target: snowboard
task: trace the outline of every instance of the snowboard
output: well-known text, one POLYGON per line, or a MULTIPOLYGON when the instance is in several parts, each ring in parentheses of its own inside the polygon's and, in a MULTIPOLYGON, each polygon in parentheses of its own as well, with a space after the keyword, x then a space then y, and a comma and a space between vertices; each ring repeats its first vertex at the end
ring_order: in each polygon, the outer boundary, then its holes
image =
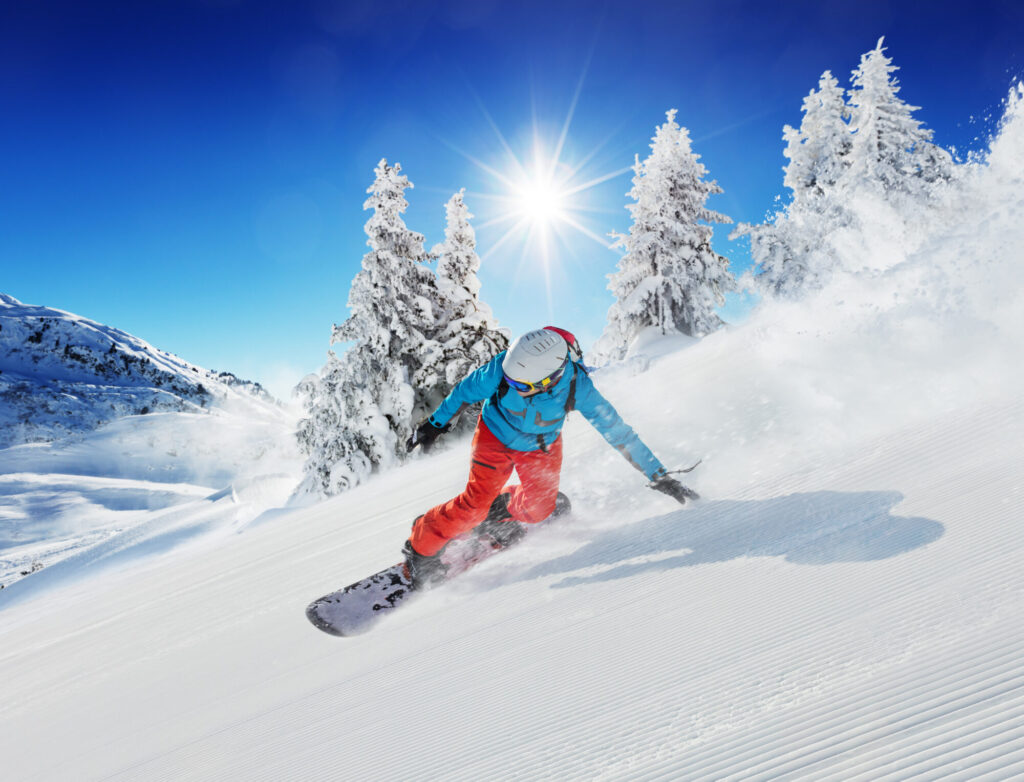
MULTIPOLYGON (((400 562, 352 584, 315 600, 306 608, 306 616, 315 627, 329 634, 345 637, 357 635, 368 631, 384 617, 417 595, 412 588, 404 562, 400 562)), ((478 563, 509 546, 504 546, 487 534, 480 534, 475 530, 451 540, 440 556, 449 568, 442 583, 449 581, 478 563)), ((517 521, 508 521, 501 523, 519 525, 525 531, 530 526, 517 521)))

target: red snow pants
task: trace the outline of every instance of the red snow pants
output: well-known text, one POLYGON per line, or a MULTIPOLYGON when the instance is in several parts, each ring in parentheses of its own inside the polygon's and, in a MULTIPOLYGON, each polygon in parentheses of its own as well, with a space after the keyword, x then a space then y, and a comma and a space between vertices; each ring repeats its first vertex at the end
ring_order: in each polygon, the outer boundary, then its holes
POLYGON ((429 556, 436 554, 453 538, 472 529, 484 520, 493 501, 501 493, 514 468, 521 484, 510 487, 509 511, 513 519, 533 524, 545 519, 555 510, 562 458, 562 442, 560 436, 543 451, 519 451, 508 448, 495 437, 480 419, 473 438, 470 472, 466 488, 459 496, 428 511, 415 522, 410 539, 413 548, 422 555, 429 556))

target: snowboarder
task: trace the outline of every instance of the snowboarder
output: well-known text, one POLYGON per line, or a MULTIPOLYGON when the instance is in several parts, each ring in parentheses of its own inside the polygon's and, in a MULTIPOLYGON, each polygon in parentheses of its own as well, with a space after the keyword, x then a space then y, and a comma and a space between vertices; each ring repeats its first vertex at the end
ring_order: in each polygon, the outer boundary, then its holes
POLYGON ((453 499, 431 509, 417 518, 402 551, 414 590, 444 579, 446 568, 439 554, 450 540, 479 526, 502 547, 521 537, 523 526, 514 522, 537 523, 568 509, 568 499, 558 491, 562 454, 560 432, 567 412, 577 408, 612 446, 651 481, 650 486, 684 503, 699 496, 674 478, 595 387, 584 364, 578 343, 571 333, 551 326, 523 334, 505 351, 461 380, 434 413, 419 423, 407 445, 411 449, 419 445, 428 451, 438 436, 450 428, 450 421, 468 405, 484 402, 472 442, 470 475, 465 490, 453 499), (521 483, 505 488, 514 467, 521 483))

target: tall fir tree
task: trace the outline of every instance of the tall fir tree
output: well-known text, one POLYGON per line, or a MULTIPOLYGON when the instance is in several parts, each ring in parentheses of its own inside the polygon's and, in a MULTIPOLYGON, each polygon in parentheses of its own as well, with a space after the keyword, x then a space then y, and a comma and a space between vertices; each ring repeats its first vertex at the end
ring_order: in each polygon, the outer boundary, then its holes
POLYGON ((932 143, 932 133, 912 116, 918 107, 907 105, 898 95, 901 87, 893 75, 898 69, 886 55, 881 38, 874 49, 862 55, 859 66, 852 73, 852 87, 844 104, 840 88, 827 70, 817 88, 804 100, 801 129, 785 128, 787 166, 784 184, 792 190, 792 200, 764 225, 741 225, 732 237, 749 236, 752 256, 758 269, 755 281, 762 292, 794 297, 809 288, 819 287, 841 263, 841 245, 860 242, 867 234, 863 214, 874 224, 904 225, 918 220, 919 210, 926 207, 941 190, 936 185, 951 179, 956 169, 949 153, 932 143))
POLYGON ((774 295, 791 296, 818 283, 822 268, 829 268, 827 234, 839 226, 848 225, 853 217, 842 207, 842 199, 836 197, 836 189, 851 167, 852 138, 848 122, 849 110, 844 100, 844 92, 831 72, 826 70, 819 79, 818 88, 805 96, 802 107, 803 116, 799 129, 786 125, 783 130, 783 139, 787 144, 783 154, 790 161, 784 168, 784 185, 793 192, 789 204, 770 221, 759 225, 742 224, 729 238, 749 236, 752 257, 758 268, 757 287, 774 295))
POLYGON ((731 218, 705 208, 707 197, 722 191, 715 181, 706 181, 707 169, 692 150, 688 130, 675 122, 675 109, 667 111, 667 121, 657 128, 651 144, 651 154, 642 162, 635 156, 633 186, 628 194, 635 202, 627 206, 634 221, 627 235, 613 234, 625 252, 608 286, 616 298, 608 313, 608 322, 594 352, 601 360, 614 361, 622 358, 637 335, 646 328, 655 327, 665 334, 676 332, 702 337, 723 325, 714 308, 724 303, 724 293, 734 289, 735 281, 728 269, 728 260, 711 249, 712 228, 708 223, 731 223, 731 218))
POLYGON ((862 179, 875 182, 887 191, 901 191, 918 194, 927 190, 930 183, 949 180, 954 165, 950 154, 931 142, 933 133, 911 115, 920 108, 909 105, 897 96, 901 88, 893 74, 898 69, 885 54, 884 38, 880 38, 875 49, 862 55, 859 66, 852 73, 852 88, 849 92, 850 126, 853 133, 852 160, 855 175, 862 179))
MULTIPOLYGON (((425 401, 428 411, 434 409, 461 379, 508 347, 509 337, 507 330, 500 328, 489 306, 480 299, 480 284, 477 274, 480 267, 480 259, 476 252, 475 233, 469 221, 473 217, 464 201, 464 189, 451 196, 446 205, 445 241, 431 249, 431 255, 439 259, 437 285, 439 296, 438 319, 432 332, 432 349, 415 377, 415 385, 430 395, 425 401)), ((460 418, 456 426, 459 431, 469 431, 475 427, 475 416, 469 411, 460 418)))
POLYGON ((790 161, 785 168, 784 185, 792 190, 794 200, 800 200, 806 195, 823 195, 840 180, 849 167, 852 142, 848 121, 850 114, 844 99, 844 91, 830 71, 826 70, 820 78, 817 90, 812 90, 804 99, 802 108, 803 116, 799 129, 784 125, 783 139, 788 143, 783 155, 790 161))
POLYGON ((407 207, 404 191, 412 186, 397 163, 393 167, 382 159, 375 170, 375 179, 363 208, 374 210, 365 227, 370 249, 351 285, 348 299, 349 319, 333 328, 331 343, 352 343, 339 358, 329 352, 328 362, 318 375, 307 377, 300 386, 307 416, 300 424, 298 440, 306 456, 306 489, 322 495, 332 495, 358 484, 373 471, 394 465, 405 456, 405 443, 426 404, 421 391, 419 397, 411 381, 422 366, 422 356, 436 349, 429 336, 437 317, 438 290, 433 272, 423 264, 431 259, 423 248, 424 236, 406 228, 401 216, 407 207))

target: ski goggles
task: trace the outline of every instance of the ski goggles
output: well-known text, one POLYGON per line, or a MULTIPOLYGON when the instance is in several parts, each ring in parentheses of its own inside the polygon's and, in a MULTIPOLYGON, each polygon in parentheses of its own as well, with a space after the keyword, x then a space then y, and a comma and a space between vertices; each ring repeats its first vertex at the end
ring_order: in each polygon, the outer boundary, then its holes
POLYGON ((560 368, 547 377, 535 383, 517 380, 505 374, 504 376, 507 383, 514 389, 521 392, 527 392, 546 389, 558 382, 563 375, 568 362, 565 360, 560 368))

